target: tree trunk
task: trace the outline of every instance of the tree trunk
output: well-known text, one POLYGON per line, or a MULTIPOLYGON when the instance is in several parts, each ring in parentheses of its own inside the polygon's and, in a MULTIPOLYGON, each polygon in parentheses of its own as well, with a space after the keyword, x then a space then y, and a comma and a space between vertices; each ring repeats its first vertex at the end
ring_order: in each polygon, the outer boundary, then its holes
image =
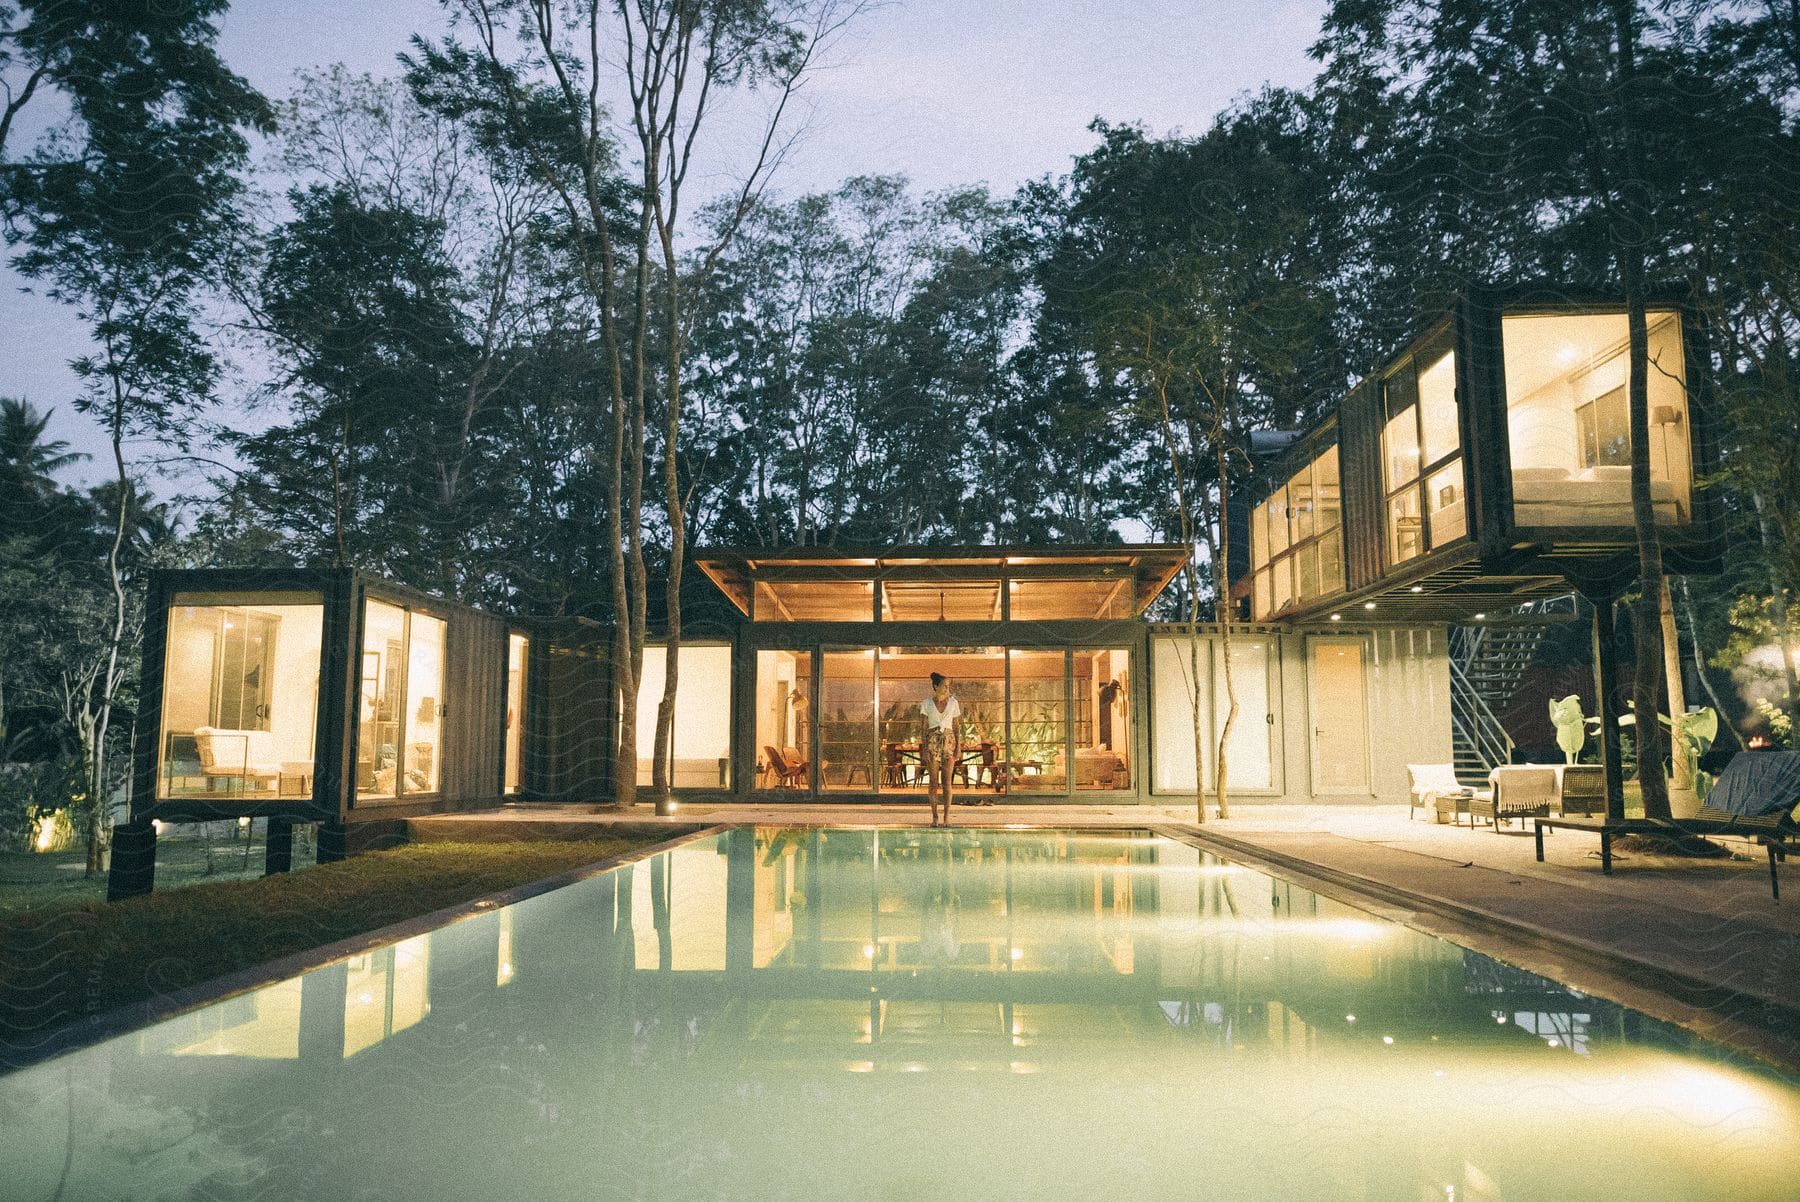
POLYGON ((1664 663, 1659 597, 1664 587, 1661 550, 1652 497, 1647 387, 1648 359, 1644 280, 1650 210, 1633 110, 1636 102, 1636 0, 1614 0, 1620 93, 1622 165, 1619 202, 1613 218, 1613 239, 1626 299, 1629 351, 1628 395, 1632 509, 1638 552, 1639 597, 1632 607, 1636 657, 1633 700, 1639 778, 1646 818, 1669 818, 1668 781, 1663 773, 1664 740, 1658 716, 1664 663))
POLYGON ((1720 719, 1722 729, 1728 731, 1741 751, 1744 747, 1743 739, 1734 722, 1729 720, 1729 712, 1714 687, 1706 668, 1706 660, 1699 642, 1699 628, 1696 618, 1691 593, 1687 580, 1683 576, 1681 583, 1682 598, 1694 644, 1694 655, 1698 677, 1720 719))
POLYGON ((1687 709, 1681 659, 1679 633, 1676 622, 1673 600, 1668 578, 1664 575, 1659 592, 1659 623, 1663 642, 1664 664, 1669 712, 1672 723, 1669 735, 1672 747, 1672 784, 1676 790, 1691 790, 1694 786, 1693 765, 1688 762, 1673 724, 1680 722, 1687 709))
POLYGON ((1228 790, 1228 742, 1240 712, 1232 666, 1232 618, 1229 591, 1228 486, 1229 451, 1221 423, 1213 431, 1219 479, 1219 498, 1214 563, 1216 611, 1227 703, 1226 716, 1218 732, 1214 789, 1218 815, 1222 819, 1230 817, 1228 790))

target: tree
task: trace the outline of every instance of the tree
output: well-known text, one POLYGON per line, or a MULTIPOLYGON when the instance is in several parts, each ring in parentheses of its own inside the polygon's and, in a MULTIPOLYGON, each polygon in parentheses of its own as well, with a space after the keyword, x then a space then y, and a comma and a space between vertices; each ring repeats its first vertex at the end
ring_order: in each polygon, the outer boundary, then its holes
MULTIPOLYGON (((843 11, 832 2, 785 4, 756 0, 594 0, 564 7, 542 0, 460 0, 455 10, 471 30, 475 46, 421 44, 410 66, 415 89, 443 111, 475 119, 494 144, 506 146, 552 196, 597 318, 606 369, 600 406, 611 417, 605 445, 606 551, 612 585, 612 674, 620 699, 614 764, 626 765, 636 758, 636 706, 648 608, 643 516, 650 398, 659 374, 664 412, 663 502, 670 537, 665 590, 668 670, 652 761, 659 809, 667 809, 668 756, 680 641, 680 584, 688 494, 680 478, 682 354, 687 339, 677 246, 683 192, 701 131, 722 92, 772 85, 776 98, 756 155, 736 192, 738 211, 747 210, 779 156, 778 134, 788 101, 821 43, 837 30, 843 11), (637 146, 636 176, 628 187, 619 176, 619 150, 627 142, 637 146), (621 134, 601 96, 623 93, 627 117, 621 134), (660 258, 660 314, 652 307, 653 255, 660 258), (632 224, 615 222, 617 201, 629 197, 632 224), (650 338, 655 323, 663 322, 663 346, 652 352, 650 338)), ((635 802, 635 774, 615 770, 615 804, 635 802)), ((728 221, 699 264, 708 268, 736 226, 728 221)))
POLYGON ((118 6, 26 7, 34 19, 14 35, 14 43, 34 66, 31 84, 11 97, 16 105, 44 81, 59 84, 72 116, 23 159, 6 161, 0 183, 9 244, 21 247, 14 264, 24 277, 45 283, 48 296, 72 306, 89 327, 95 347, 71 364, 82 387, 75 408, 96 417, 108 434, 116 483, 113 539, 107 560, 114 610, 104 668, 89 696, 94 720, 81 722, 89 795, 96 803, 85 834, 90 874, 104 863, 111 782, 107 772, 107 742, 114 701, 126 674, 131 616, 123 565, 133 490, 124 450, 127 439, 142 436, 180 445, 188 433, 184 416, 209 396, 219 367, 197 328, 199 300, 229 242, 247 147, 244 129, 269 125, 269 111, 262 99, 218 60, 213 48, 220 4, 201 2, 183 6, 118 6))
POLYGON ((1095 123, 1102 144, 1079 160, 1065 187, 1064 212, 1041 267, 1046 313, 1092 350, 1097 370, 1130 381, 1161 447, 1173 508, 1164 512, 1178 539, 1189 549, 1184 619, 1193 692, 1197 814, 1205 820, 1207 735, 1199 690, 1202 611, 1210 591, 1226 687, 1226 711, 1211 748, 1212 790, 1220 817, 1229 815, 1229 740, 1239 709, 1231 662, 1232 611, 1229 521, 1232 481, 1242 468, 1247 429, 1284 413, 1281 402, 1319 344, 1325 271, 1312 233, 1314 221, 1278 123, 1266 120, 1273 97, 1262 106, 1222 120, 1202 137, 1151 139, 1138 129, 1095 123), (1202 558, 1212 579, 1202 585, 1202 558))

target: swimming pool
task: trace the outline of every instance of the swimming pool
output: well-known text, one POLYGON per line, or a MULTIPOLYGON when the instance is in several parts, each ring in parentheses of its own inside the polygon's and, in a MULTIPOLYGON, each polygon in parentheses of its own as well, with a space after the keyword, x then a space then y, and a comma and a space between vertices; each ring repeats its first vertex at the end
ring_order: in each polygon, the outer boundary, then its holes
POLYGON ((1143 1197, 1394 1199, 1793 1198, 1800 1094, 1680 1030, 1175 841, 1146 833, 744 828, 710 838, 183 1015, 0 1079, 0 1197, 543 1198, 944 1198, 1143 1197))

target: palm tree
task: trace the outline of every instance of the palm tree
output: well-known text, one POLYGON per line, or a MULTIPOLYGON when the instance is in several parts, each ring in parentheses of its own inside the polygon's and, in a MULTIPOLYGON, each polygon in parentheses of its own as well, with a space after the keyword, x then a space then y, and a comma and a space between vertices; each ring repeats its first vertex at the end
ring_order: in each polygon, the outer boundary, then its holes
POLYGON ((67 442, 59 439, 44 439, 54 409, 40 412, 27 400, 0 396, 0 468, 9 482, 28 494, 44 495, 54 491, 53 474, 89 457, 85 454, 71 451, 67 442))

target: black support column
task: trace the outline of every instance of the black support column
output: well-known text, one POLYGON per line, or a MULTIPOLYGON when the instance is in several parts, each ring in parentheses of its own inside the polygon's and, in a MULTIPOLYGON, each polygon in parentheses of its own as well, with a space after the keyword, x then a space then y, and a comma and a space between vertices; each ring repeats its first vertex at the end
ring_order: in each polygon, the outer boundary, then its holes
POLYGON ((265 845, 265 876, 289 872, 292 866, 293 832, 293 822, 290 818, 270 817, 267 821, 265 845))
POLYGON ((1599 722, 1599 748, 1606 789, 1606 817, 1609 822, 1624 819, 1623 784, 1618 701, 1615 691, 1616 681, 1615 594, 1591 594, 1587 596, 1593 610, 1593 654, 1599 722))
POLYGON ((153 890, 155 870, 156 830, 151 819, 141 818, 115 826, 112 833, 112 852, 108 879, 107 900, 112 901, 149 894, 153 890))

